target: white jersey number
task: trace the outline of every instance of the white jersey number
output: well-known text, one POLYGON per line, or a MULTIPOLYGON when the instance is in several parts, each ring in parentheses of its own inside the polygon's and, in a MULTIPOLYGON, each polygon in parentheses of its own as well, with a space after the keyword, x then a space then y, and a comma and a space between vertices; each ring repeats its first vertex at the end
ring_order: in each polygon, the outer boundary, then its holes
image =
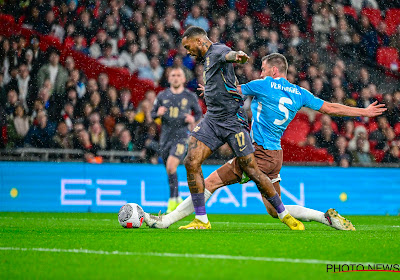
POLYGON ((290 99, 286 97, 283 97, 279 99, 279 107, 278 105, 279 110, 285 114, 285 118, 281 120, 275 119, 274 122, 275 125, 282 125, 288 120, 289 116, 289 110, 283 105, 286 104, 293 104, 293 101, 290 99))

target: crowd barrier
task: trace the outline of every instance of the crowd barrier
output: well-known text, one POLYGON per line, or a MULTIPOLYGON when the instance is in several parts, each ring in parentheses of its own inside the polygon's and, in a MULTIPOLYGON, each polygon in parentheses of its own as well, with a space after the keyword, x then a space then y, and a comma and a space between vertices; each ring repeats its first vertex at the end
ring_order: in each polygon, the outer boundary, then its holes
MULTIPOLYGON (((165 211, 169 194, 166 172, 162 165, 135 164, 106 164, 96 165, 84 163, 68 163, 0 162, 0 211, 39 212, 108 212, 117 213, 120 207, 129 201, 141 204, 145 211, 158 213, 159 210, 165 211)), ((281 173, 282 197, 284 203, 301 205, 322 211, 332 207, 344 214, 377 215, 398 215, 400 207, 400 173, 398 168, 354 168, 348 169, 329 167, 292 167, 284 166, 281 173)), ((252 181, 242 185, 237 184, 219 189, 207 203, 207 213, 265 214, 266 212, 256 186, 252 181)), ((189 195, 184 166, 178 166, 180 193, 184 198, 189 195)), ((207 176, 219 166, 207 165, 203 167, 204 176, 207 176)))

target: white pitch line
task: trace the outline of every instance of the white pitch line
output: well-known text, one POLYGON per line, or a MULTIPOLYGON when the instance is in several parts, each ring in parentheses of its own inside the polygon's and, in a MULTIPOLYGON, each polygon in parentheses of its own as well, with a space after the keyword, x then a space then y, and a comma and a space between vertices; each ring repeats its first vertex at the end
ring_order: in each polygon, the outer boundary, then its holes
POLYGON ((367 262, 339 261, 335 261, 312 259, 302 259, 280 258, 245 256, 222 255, 204 254, 188 254, 153 252, 132 252, 110 251, 101 251, 85 249, 69 249, 47 248, 32 248, 10 247, 0 247, 0 251, 29 251, 42 252, 65 253, 90 254, 101 255, 110 255, 133 256, 165 257, 174 258, 206 259, 217 259, 228 260, 247 261, 270 262, 295 263, 310 264, 361 264, 365 266, 370 265, 374 265, 377 263, 367 262))

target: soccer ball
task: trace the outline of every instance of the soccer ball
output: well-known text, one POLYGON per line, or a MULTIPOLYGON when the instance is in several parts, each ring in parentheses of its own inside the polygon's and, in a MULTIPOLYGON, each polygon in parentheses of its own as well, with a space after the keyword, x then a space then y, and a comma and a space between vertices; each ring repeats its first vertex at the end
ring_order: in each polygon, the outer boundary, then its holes
POLYGON ((144 212, 142 208, 138 204, 134 203, 128 203, 121 207, 121 208, 118 214, 118 220, 122 227, 127 228, 138 228, 142 225, 144 218, 144 212))

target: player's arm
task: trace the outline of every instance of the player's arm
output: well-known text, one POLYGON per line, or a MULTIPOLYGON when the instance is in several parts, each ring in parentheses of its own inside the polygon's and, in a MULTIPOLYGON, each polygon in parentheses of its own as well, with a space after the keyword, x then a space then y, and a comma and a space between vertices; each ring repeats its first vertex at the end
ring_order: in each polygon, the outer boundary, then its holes
POLYGON ((199 104, 197 97, 195 98, 194 98, 192 110, 194 114, 194 115, 195 122, 197 122, 201 119, 202 115, 203 115, 202 110, 199 104))
POLYGON ((153 120, 157 118, 158 116, 157 117, 157 112, 159 107, 159 103, 157 99, 156 99, 154 103, 153 108, 151 112, 151 116, 153 120))
POLYGON ((237 51, 239 52, 233 51, 231 51, 225 55, 225 61, 231 63, 239 63, 243 64, 247 62, 249 58, 249 56, 245 53, 242 51, 237 51))
POLYGON ((167 110, 166 107, 162 106, 161 105, 161 101, 160 103, 159 97, 157 97, 154 103, 153 108, 151 112, 151 117, 153 120, 159 117, 160 117, 165 114, 166 110, 167 110))
POLYGON ((336 103, 332 103, 324 101, 321 107, 318 111, 325 114, 341 116, 360 117, 375 117, 380 115, 387 110, 384 104, 380 104, 376 101, 371 104, 366 108, 357 108, 344 105, 336 103))

